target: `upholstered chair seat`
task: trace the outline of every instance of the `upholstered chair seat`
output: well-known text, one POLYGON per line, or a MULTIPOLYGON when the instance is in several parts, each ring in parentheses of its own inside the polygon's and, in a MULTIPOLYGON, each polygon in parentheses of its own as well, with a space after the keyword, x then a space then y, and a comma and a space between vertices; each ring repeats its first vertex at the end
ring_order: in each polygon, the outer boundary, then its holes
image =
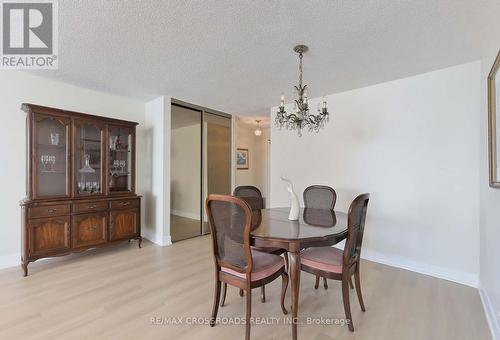
POLYGON ((336 248, 330 247, 318 247, 316 248, 309 248, 305 250, 301 253, 301 263, 310 267, 324 271, 335 273, 342 273, 343 265, 343 251, 336 248))
MULTIPOLYGON (((257 281, 270 276, 279 271, 285 266, 284 259, 280 256, 262 252, 256 251, 252 251, 252 255, 253 265, 251 275, 251 281, 257 281)), ((234 270, 226 267, 221 267, 221 270, 226 273, 236 276, 243 279, 246 279, 246 274, 234 270)))

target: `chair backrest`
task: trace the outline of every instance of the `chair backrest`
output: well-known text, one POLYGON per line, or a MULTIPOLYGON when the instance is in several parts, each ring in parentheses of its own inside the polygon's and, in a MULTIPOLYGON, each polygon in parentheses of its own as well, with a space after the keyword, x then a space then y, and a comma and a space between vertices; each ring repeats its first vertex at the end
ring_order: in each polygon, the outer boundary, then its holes
POLYGON ((333 210, 335 205, 337 196, 335 190, 329 186, 317 185, 313 185, 306 188, 303 193, 305 208, 322 209, 328 209, 333 210))
POLYGON ((243 200, 235 197, 224 195, 209 195, 206 200, 206 207, 213 244, 213 252, 217 266, 221 266, 230 268, 240 272, 246 272, 250 273, 253 265, 249 241, 251 228, 251 210, 248 204, 243 200))
POLYGON ((263 203, 263 197, 261 191, 257 187, 253 186, 239 186, 234 189, 233 195, 240 198, 244 199, 248 203, 252 210, 260 210, 264 208, 263 203))
POLYGON ((233 195, 242 199, 246 201, 250 207, 252 211, 252 230, 256 228, 261 225, 262 216, 261 209, 264 209, 263 198, 261 192, 257 187, 253 186, 239 186, 234 189, 233 195))
POLYGON ((366 194, 361 194, 354 199, 350 206, 348 214, 348 227, 346 245, 345 243, 343 258, 344 268, 348 269, 353 262, 360 258, 367 210, 367 208, 370 196, 367 192, 366 194))

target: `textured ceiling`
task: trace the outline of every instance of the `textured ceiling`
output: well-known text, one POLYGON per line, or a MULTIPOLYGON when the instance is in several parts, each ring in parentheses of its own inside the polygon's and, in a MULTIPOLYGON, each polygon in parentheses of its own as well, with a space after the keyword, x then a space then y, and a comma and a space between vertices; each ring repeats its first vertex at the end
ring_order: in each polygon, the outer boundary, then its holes
POLYGON ((349 0, 300 0, 236 0, 170 1, 59 0, 59 43, 60 65, 58 71, 38 71, 34 73, 90 88, 145 100, 164 94, 177 98, 230 113, 246 115, 264 115, 270 106, 277 105, 282 91, 289 100, 297 80, 297 56, 291 49, 298 43, 308 44, 311 50, 304 57, 304 81, 310 86, 310 97, 361 87, 479 59, 485 47, 500 40, 500 1, 496 0, 349 0))

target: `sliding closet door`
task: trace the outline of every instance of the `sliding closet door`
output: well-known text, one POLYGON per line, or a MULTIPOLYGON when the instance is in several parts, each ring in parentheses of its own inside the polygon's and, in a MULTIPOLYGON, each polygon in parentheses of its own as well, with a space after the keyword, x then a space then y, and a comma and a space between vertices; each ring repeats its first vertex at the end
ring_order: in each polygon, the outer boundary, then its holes
POLYGON ((202 112, 176 105, 172 105, 171 126, 171 207, 170 225, 172 241, 177 241, 201 235, 201 199, 202 175, 201 170, 202 142, 201 138, 202 126, 201 122, 202 116, 202 112))
MULTIPOLYGON (((204 112, 203 119, 203 123, 204 173, 204 200, 208 194, 218 194, 231 195, 231 147, 232 143, 231 122, 231 118, 219 115, 204 112)), ((209 232, 206 216, 204 213, 203 233, 205 234, 209 232)))

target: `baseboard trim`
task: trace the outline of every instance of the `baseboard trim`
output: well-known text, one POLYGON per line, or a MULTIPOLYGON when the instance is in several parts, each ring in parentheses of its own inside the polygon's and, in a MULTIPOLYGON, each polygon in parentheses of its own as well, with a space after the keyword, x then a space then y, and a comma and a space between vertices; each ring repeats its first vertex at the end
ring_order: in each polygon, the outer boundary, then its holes
POLYGON ((155 233, 152 233, 147 230, 143 230, 142 232, 142 236, 151 242, 157 244, 155 245, 164 246, 168 246, 172 244, 171 237, 170 235, 164 236, 162 237, 155 233))
POLYGON ((493 340, 500 340, 500 325, 494 308, 492 304, 488 294, 484 288, 479 287, 479 292, 483 307, 486 317, 490 330, 493 340))
POLYGON ((170 235, 166 236, 164 236, 162 242, 163 240, 163 246, 167 246, 172 245, 172 240, 170 235))
POLYGON ((200 219, 199 212, 198 214, 189 212, 182 211, 174 209, 171 209, 170 212, 173 216, 174 215, 181 217, 198 220, 200 219))
POLYGON ((474 274, 451 270, 446 268, 427 264, 393 256, 389 257, 379 252, 367 250, 362 250, 362 258, 371 261, 394 267, 395 267, 430 276, 477 288, 479 283, 478 275, 474 274))
POLYGON ((9 268, 13 267, 20 266, 21 260, 21 255, 19 254, 9 254, 11 255, 6 255, 0 256, 0 269, 9 268))

